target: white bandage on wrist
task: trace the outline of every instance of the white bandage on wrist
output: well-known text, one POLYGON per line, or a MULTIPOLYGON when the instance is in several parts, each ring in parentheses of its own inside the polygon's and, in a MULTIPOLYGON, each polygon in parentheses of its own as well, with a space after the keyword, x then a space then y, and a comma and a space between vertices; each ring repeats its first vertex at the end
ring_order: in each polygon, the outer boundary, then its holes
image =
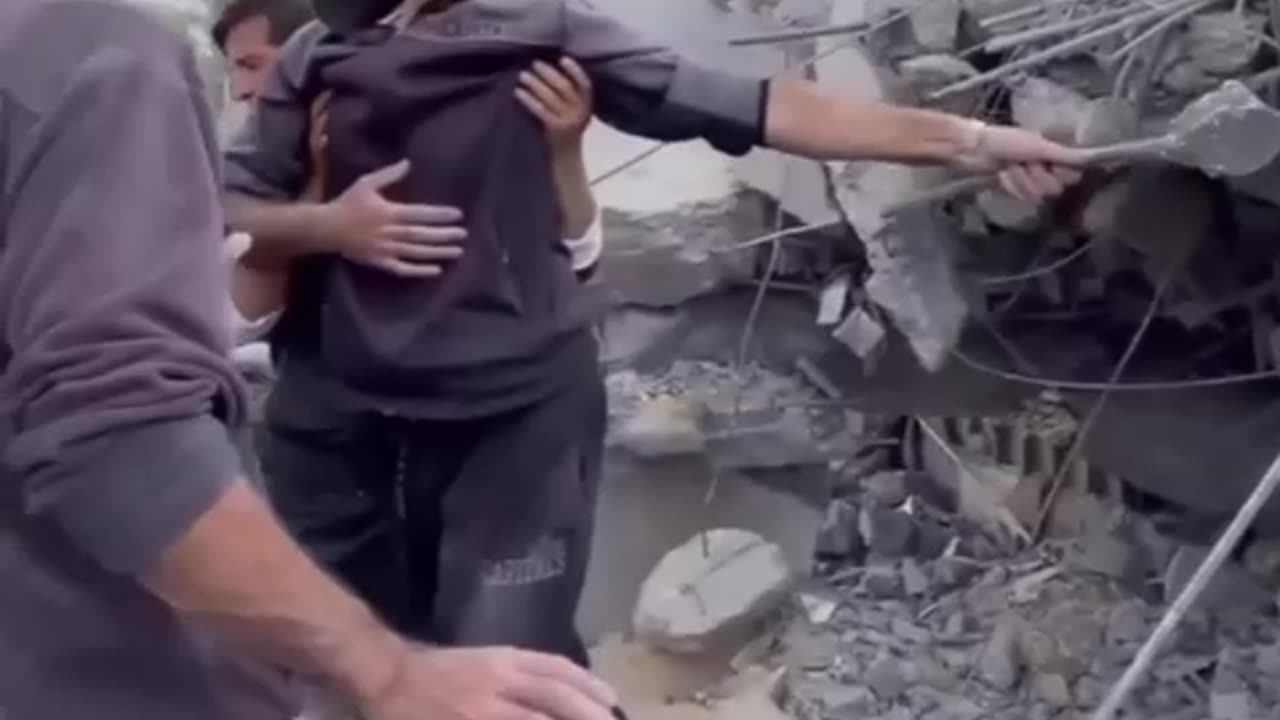
POLYGON ((567 238, 563 240, 563 244, 570 253, 572 266, 575 271, 581 271, 591 267, 597 263, 602 255, 603 241, 602 214, 598 207, 589 228, 577 239, 567 238))

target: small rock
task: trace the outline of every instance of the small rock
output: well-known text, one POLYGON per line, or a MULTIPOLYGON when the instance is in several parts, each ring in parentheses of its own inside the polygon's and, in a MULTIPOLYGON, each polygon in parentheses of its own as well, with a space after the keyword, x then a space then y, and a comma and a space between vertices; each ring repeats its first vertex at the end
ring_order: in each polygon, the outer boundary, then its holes
POLYGON ((903 596, 903 583, 900 573, 891 567, 869 567, 864 571, 861 579, 860 588, 862 592, 873 598, 882 599, 895 599, 903 596))
POLYGON ((1020 632, 1019 623, 1010 619, 1002 619, 996 626, 979 656, 978 673, 988 683, 998 689, 1006 691, 1012 690, 1018 681, 1021 670, 1018 657, 1017 643, 1020 632))
POLYGON ((1064 559, 1067 566, 1079 571, 1095 573, 1119 580, 1129 579, 1135 567, 1135 552, 1131 544, 1111 534, 1093 532, 1069 545, 1064 559))
POLYGON ((698 652, 743 629, 778 606, 785 598, 791 586, 792 574, 781 549, 750 532, 730 529, 708 530, 705 540, 698 535, 664 555, 642 586, 633 621, 636 637, 656 648, 677 653, 698 652))
POLYGON ((909 597, 927 597, 930 593, 930 579, 917 561, 908 558, 901 564, 901 574, 904 592, 909 597))
POLYGON ((1039 698, 1052 706, 1061 708, 1071 706, 1074 701, 1069 680, 1064 675, 1049 673, 1038 673, 1032 679, 1032 688, 1039 698))
POLYGON ((841 343, 857 357, 866 362, 870 362, 882 352, 888 335, 884 326, 878 319, 865 309, 859 307, 852 310, 849 314, 832 332, 832 337, 841 343))
POLYGON ((868 507, 862 509, 859 520, 859 529, 865 543, 872 552, 887 558, 903 557, 909 554, 915 527, 913 518, 902 511, 868 507))
POLYGON ((944 556, 936 560, 932 565, 932 571, 935 582, 940 590, 949 590, 957 588, 968 583, 979 574, 979 568, 972 562, 967 562, 962 559, 944 556))
POLYGON ((931 639, 930 633, 923 628, 901 617, 896 617, 891 620, 890 632, 896 637, 907 642, 918 645, 925 645, 930 643, 931 639))
POLYGON ((839 607, 839 603, 835 600, 810 593, 799 593, 797 598, 809 621, 815 625, 823 625, 830 621, 839 607))
POLYGON ((1265 30, 1265 22, 1261 16, 1224 11, 1193 15, 1188 21, 1186 35, 1186 51, 1190 61, 1197 69, 1205 73, 1222 76, 1239 72, 1245 69, 1258 53, 1265 30))
POLYGON ((907 480, 907 473, 903 471, 885 471, 869 476, 862 481, 862 487, 864 495, 869 501, 882 508, 896 508, 904 503, 908 499, 907 480))
POLYGON ((864 678, 866 683, 880 700, 889 701, 901 695, 908 685, 898 661, 886 655, 880 655, 867 670, 864 678))
POLYGON ((1244 681, 1234 670, 1219 668, 1214 677, 1210 694, 1210 720, 1254 720, 1254 700, 1250 691, 1244 681))
POLYGON ((661 395, 646 402, 629 418, 622 423, 615 438, 620 445, 636 455, 646 458, 654 458, 699 453, 705 448, 705 439, 697 418, 697 411, 689 400, 669 395, 661 395))
POLYGON ((1088 675, 1079 678, 1076 682, 1073 693, 1074 702, 1078 708, 1093 708, 1100 704, 1104 696, 1105 688, 1098 680, 1088 675))
POLYGON ((1010 100, 1014 121, 1020 126, 1061 141, 1069 141, 1075 138, 1082 119, 1087 112, 1089 102, 1082 94, 1047 79, 1033 76, 1026 79, 1015 87, 1010 100))
POLYGON ((1139 601, 1133 600, 1117 606, 1110 613, 1107 625, 1107 642, 1114 645, 1125 645, 1143 640, 1147 637, 1148 629, 1145 605, 1139 601))
POLYGON ((824 520, 816 541, 815 554, 820 560, 841 561, 855 556, 861 553, 862 543, 859 528, 859 517, 858 508, 850 502, 837 499, 829 503, 824 520))
MULTIPOLYGON (((1249 612, 1268 606, 1273 602, 1272 594, 1264 588, 1245 570, 1233 562, 1227 562, 1215 575, 1194 606, 1212 613, 1249 612)), ((1182 546, 1175 554, 1164 574, 1165 598, 1170 602, 1182 591, 1209 553, 1209 549, 1195 546, 1182 546)))

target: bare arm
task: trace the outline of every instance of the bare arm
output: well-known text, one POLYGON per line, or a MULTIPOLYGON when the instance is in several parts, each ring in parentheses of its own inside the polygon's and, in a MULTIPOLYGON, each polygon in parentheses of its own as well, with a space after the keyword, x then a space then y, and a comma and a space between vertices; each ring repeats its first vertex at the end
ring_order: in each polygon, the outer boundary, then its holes
POLYGON ((792 154, 818 159, 868 159, 912 163, 946 163, 973 153, 977 148, 981 124, 969 119, 944 113, 859 100, 827 91, 813 83, 797 80, 774 80, 770 85, 765 116, 765 141, 768 146, 792 154))
POLYGON ((403 649, 363 606, 324 577, 282 532, 257 496, 236 478, 239 464, 226 427, 243 417, 243 393, 227 357, 229 335, 223 314, 227 288, 218 267, 222 246, 211 128, 193 61, 182 40, 132 10, 110 3, 50 4, 51 26, 83 28, 87 37, 68 37, 50 76, 67 78, 67 89, 32 98, 32 127, 13 136, 31 145, 11 148, 30 161, 24 182, 5 202, 6 257, 0 268, 0 297, 5 345, 13 350, 3 380, 14 391, 14 435, 6 450, 28 510, 57 525, 88 556, 115 572, 133 574, 176 608, 198 615, 223 634, 302 671, 329 678, 357 698, 378 693, 390 680, 403 649), (57 22, 59 12, 80 13, 72 24, 57 22))
POLYGON ((598 210, 597 204, 588 179, 582 149, 581 138, 571 144, 555 148, 553 154, 552 170, 563 219, 563 235, 567 238, 580 238, 588 231, 595 220, 598 210))
POLYGON ((318 570, 283 532, 262 499, 242 481, 235 484, 174 543, 145 577, 146 585, 183 614, 216 631, 226 643, 301 673, 331 682, 351 698, 366 705, 382 693, 393 683, 407 648, 375 618, 369 609, 318 570))

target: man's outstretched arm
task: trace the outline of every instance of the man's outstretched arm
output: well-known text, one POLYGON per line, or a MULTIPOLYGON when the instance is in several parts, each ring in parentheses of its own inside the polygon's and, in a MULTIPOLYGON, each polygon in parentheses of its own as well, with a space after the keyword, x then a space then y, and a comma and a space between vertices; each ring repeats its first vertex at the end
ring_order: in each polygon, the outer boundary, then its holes
POLYGON ((14 436, 4 449, 26 511, 57 526, 87 557, 114 573, 134 576, 172 607, 216 630, 224 641, 333 683, 351 697, 370 720, 494 720, 538 714, 563 720, 607 720, 614 697, 606 686, 564 660, 510 650, 424 650, 411 648, 385 629, 363 604, 322 574, 284 534, 260 499, 242 480, 226 427, 242 417, 243 396, 226 355, 230 345, 212 128, 191 54, 181 39, 123 4, 71 0, 37 4, 15 15, 23 27, 5 48, 23 65, 23 76, 0 85, 7 121, 4 156, 20 162, 3 168, 5 253, 0 265, 0 322, 9 356, 2 379, 14 436))

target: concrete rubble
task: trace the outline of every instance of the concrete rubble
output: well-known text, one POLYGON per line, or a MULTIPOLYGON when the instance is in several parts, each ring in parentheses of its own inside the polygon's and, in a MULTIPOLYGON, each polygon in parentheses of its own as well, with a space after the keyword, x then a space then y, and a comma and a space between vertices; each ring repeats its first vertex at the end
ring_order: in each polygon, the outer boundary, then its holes
POLYGON ((749 632, 752 624, 774 609, 785 598, 794 576, 780 548, 749 532, 732 529, 714 529, 692 538, 663 557, 642 586, 634 615, 633 630, 637 638, 658 649, 681 654, 703 652, 732 639, 735 633, 749 632))

